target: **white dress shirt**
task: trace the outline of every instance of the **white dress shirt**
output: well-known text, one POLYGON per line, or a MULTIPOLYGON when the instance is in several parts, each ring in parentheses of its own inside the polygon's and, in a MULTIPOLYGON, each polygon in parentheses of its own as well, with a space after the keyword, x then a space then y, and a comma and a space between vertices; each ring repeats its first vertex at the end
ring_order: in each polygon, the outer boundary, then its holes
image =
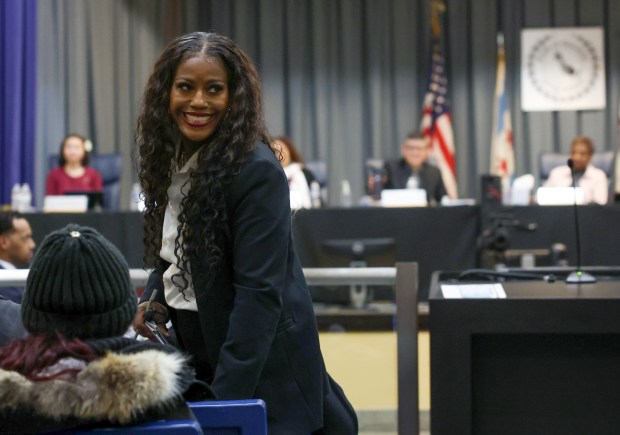
MULTIPOLYGON (((188 287, 181 293, 180 289, 172 281, 172 277, 180 272, 174 251, 176 238, 178 233, 177 229, 179 225, 180 204, 189 189, 189 184, 183 187, 190 177, 191 172, 197 165, 198 151, 196 151, 183 167, 171 176, 171 183, 167 192, 169 201, 165 211, 162 238, 162 246, 160 252, 160 257, 171 264, 163 275, 164 293, 167 304, 176 309, 198 311, 190 270, 184 270, 184 276, 188 283, 188 287)), ((183 241, 182 234, 179 240, 180 246, 179 256, 182 257, 183 241)), ((180 276, 174 279, 181 286, 183 281, 180 276)))
POLYGON ((288 180, 290 192, 290 207, 294 210, 304 208, 312 208, 310 191, 306 177, 302 170, 302 166, 298 163, 292 163, 284 168, 284 171, 288 180))

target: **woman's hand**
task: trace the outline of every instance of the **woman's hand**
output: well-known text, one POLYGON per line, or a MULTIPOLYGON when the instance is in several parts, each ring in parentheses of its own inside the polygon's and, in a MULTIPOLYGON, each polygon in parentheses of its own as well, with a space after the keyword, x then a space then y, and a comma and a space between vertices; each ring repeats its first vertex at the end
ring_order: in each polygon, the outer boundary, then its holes
POLYGON ((156 324, 158 328, 164 337, 169 338, 169 333, 166 326, 167 318, 167 310, 161 305, 153 301, 148 312, 147 311, 148 302, 139 303, 132 325, 133 329, 142 336, 145 337, 154 342, 159 342, 155 335, 146 324, 145 321, 150 321, 156 324))

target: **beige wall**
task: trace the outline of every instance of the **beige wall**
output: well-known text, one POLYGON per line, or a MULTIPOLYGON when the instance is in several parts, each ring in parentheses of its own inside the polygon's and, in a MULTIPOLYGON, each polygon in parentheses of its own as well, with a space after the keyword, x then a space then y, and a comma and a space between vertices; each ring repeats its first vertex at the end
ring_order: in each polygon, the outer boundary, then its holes
MULTIPOLYGON (((342 386, 353 406, 357 410, 397 409, 397 343, 396 332, 352 332, 350 333, 321 333, 320 338, 322 350, 327 368, 332 377, 342 386)), ((430 382, 429 333, 421 332, 418 337, 419 373, 419 409, 430 409, 430 382)))

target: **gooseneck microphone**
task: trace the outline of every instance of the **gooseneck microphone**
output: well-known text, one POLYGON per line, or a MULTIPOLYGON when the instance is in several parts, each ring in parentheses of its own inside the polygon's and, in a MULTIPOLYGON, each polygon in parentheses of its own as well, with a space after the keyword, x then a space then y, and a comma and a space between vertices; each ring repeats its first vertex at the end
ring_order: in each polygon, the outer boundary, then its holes
POLYGON ((577 198, 574 165, 573 159, 568 158, 567 164, 571 171, 572 184, 574 195, 574 207, 573 205, 574 212, 575 234, 576 240, 577 262, 577 266, 576 270, 568 275, 566 279, 566 283, 575 283, 579 284, 584 283, 595 283, 596 279, 590 274, 581 270, 581 255, 580 234, 580 230, 578 216, 577 198))

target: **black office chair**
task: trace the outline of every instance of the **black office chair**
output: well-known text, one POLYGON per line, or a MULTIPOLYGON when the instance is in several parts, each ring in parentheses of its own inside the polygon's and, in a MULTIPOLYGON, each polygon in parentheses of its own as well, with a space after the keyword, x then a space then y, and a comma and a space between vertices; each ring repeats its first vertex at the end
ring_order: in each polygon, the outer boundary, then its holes
MULTIPOLYGON (((98 171, 102 177, 103 187, 103 201, 105 210, 115 211, 120 209, 120 181, 122 170, 122 155, 113 153, 111 154, 89 154, 89 166, 98 171)), ((58 166, 58 155, 50 155, 48 163, 49 170, 58 166)))
POLYGON ((378 188, 377 192, 370 192, 368 188, 368 183, 369 177, 373 177, 378 176, 382 173, 384 164, 384 160, 380 158, 370 158, 365 161, 364 168, 364 178, 365 188, 366 194, 371 195, 378 195, 378 192, 382 189, 378 188))
POLYGON ((304 167, 310 171, 316 180, 319 184, 321 193, 321 200, 322 204, 327 204, 328 200, 328 174, 326 162, 322 161, 308 161, 304 163, 304 167))
POLYGON ((303 164, 307 169, 311 171, 321 188, 326 188, 328 183, 327 170, 327 164, 323 161, 308 161, 303 164))

